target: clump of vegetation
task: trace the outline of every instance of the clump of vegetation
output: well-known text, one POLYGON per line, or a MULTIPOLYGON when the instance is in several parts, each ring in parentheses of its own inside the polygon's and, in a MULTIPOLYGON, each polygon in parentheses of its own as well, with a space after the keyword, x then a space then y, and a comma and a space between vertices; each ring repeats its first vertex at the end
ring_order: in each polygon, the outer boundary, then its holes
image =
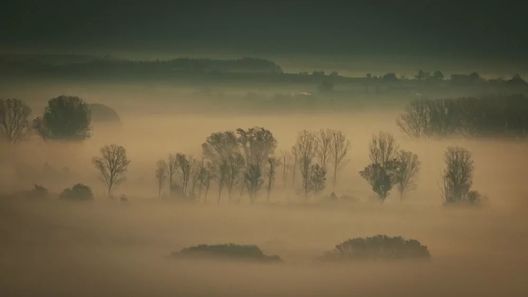
POLYGON ((93 195, 92 191, 89 186, 80 183, 75 185, 71 188, 67 188, 61 193, 59 197, 60 199, 76 201, 86 201, 91 200, 93 199, 93 195))
POLYGON ((223 244, 211 245, 203 244, 182 249, 180 252, 174 252, 172 256, 190 258, 208 258, 217 259, 240 260, 263 262, 279 262, 281 261, 280 257, 275 255, 271 256, 266 255, 255 245, 240 245, 231 243, 229 244, 223 244))
POLYGON ((324 260, 338 261, 355 260, 379 260, 402 259, 425 259, 430 258, 430 254, 426 246, 422 245, 419 241, 411 239, 405 239, 399 236, 393 237, 385 235, 377 235, 372 237, 358 238, 351 239, 336 245, 335 249, 327 253, 323 257, 324 260))
POLYGON ((381 202, 385 201, 393 187, 397 185, 400 195, 400 199, 403 199, 404 195, 414 187, 417 174, 419 170, 420 163, 416 154, 410 152, 399 150, 394 138, 391 134, 381 132, 372 138, 369 149, 369 156, 371 163, 364 168, 360 173, 363 178, 368 181, 371 186, 373 191, 377 194, 381 202))
POLYGON ((465 149, 458 147, 449 147, 445 154, 445 159, 446 167, 444 171, 443 182, 443 194, 446 204, 462 203, 477 204, 483 199, 477 191, 471 190, 472 184, 472 179, 474 167, 470 152, 465 149))
POLYGON ((60 96, 49 100, 49 101, 42 118, 36 118, 33 123, 34 129, 45 139, 81 140, 89 137, 91 118, 90 108, 83 100, 78 97, 70 96, 60 96))
POLYGON ((397 122, 401 129, 410 136, 417 137, 444 136, 457 134, 475 136, 494 136, 498 135, 527 136, 528 132, 528 98, 522 94, 512 96, 502 96, 475 98, 470 97, 441 99, 422 99, 411 102, 407 107, 405 112, 400 117, 397 122))

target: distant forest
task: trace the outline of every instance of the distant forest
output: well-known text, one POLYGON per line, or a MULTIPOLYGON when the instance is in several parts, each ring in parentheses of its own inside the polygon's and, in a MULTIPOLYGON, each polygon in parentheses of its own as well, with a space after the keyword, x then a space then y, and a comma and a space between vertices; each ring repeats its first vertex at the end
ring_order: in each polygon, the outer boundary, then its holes
POLYGON ((0 55, 0 78, 7 79, 48 78, 52 79, 129 80, 186 81, 205 81, 257 83, 286 83, 315 84, 320 93, 329 93, 340 87, 344 87, 348 92, 377 94, 384 93, 406 93, 423 91, 434 93, 450 90, 471 90, 477 93, 515 93, 528 94, 528 84, 520 75, 514 75, 506 79, 502 78, 488 79, 481 77, 478 73, 446 75, 440 71, 428 72, 419 69, 413 77, 405 77, 392 72, 381 75, 366 74, 361 77, 348 77, 335 72, 328 73, 323 71, 292 73, 285 72, 280 65, 268 60, 256 58, 244 58, 227 60, 182 58, 167 60, 156 60, 142 61, 119 59, 111 57, 104 57, 73 55, 0 55))

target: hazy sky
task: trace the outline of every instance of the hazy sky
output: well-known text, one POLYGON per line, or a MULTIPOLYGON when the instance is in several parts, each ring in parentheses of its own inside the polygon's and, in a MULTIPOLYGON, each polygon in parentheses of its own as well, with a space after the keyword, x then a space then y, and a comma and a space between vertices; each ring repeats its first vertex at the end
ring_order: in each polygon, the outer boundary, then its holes
POLYGON ((480 56, 500 59, 519 58, 528 51, 528 24, 526 13, 528 6, 527 1, 471 1, 403 0, 385 1, 375 0, 353 1, 230 1, 208 0, 182 1, 104 1, 8 0, 3 2, 0 12, 0 47, 5 50, 21 49, 27 51, 46 49, 70 51, 99 50, 167 52, 174 51, 226 52, 256 54, 326 54, 423 55, 433 57, 455 55, 480 56))

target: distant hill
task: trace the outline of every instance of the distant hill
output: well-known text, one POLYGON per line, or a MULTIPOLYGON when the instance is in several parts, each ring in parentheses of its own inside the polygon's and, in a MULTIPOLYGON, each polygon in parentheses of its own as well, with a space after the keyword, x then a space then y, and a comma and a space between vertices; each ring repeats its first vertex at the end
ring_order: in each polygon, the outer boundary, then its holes
POLYGON ((72 76, 79 77, 102 76, 106 77, 110 75, 125 76, 164 76, 169 77, 175 74, 279 74, 283 72, 280 66, 271 61, 257 58, 245 58, 224 60, 218 59, 203 59, 181 58, 168 60, 142 61, 137 61, 104 57, 67 55, 0 55, 0 69, 4 74, 17 75, 28 75, 43 74, 55 76, 72 76))

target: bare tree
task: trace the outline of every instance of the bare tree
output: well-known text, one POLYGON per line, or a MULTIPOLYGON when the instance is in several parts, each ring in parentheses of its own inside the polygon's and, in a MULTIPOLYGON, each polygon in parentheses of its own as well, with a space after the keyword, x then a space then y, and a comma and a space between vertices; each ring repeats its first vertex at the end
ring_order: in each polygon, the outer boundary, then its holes
POLYGON ((334 131, 330 129, 322 129, 319 131, 318 138, 318 144, 319 142, 317 154, 318 156, 318 163, 326 170, 329 162, 332 146, 332 139, 333 139, 332 135, 334 131))
POLYGON ((177 161, 175 156, 171 154, 170 154, 168 158, 167 166, 168 174, 168 181, 169 195, 173 196, 172 195, 173 193, 175 188, 174 183, 174 179, 177 169, 177 161))
POLYGON ((372 138, 369 148, 369 156, 371 163, 360 172, 361 176, 368 181, 374 191, 382 202, 386 199, 396 180, 395 174, 398 166, 397 158, 398 154, 398 148, 392 135, 384 132, 381 132, 372 138))
POLYGON ((189 198, 196 199, 194 198, 199 199, 201 195, 202 190, 202 186, 200 177, 204 163, 203 159, 200 161, 194 158, 192 158, 191 165, 191 179, 190 183, 191 183, 189 191, 189 198))
POLYGON ((215 178, 215 173, 216 171, 213 164, 211 163, 204 163, 206 164, 202 166, 200 173, 200 183, 202 188, 203 186, 204 195, 203 193, 204 198, 204 202, 207 202, 207 198, 210 186, 211 181, 215 178))
POLYGON ((346 157, 350 144, 349 140, 345 136, 342 131, 336 130, 331 130, 331 141, 330 154, 333 167, 333 188, 334 192, 337 181, 337 174, 339 169, 344 165, 346 161, 346 157))
POLYGON ((254 164, 248 164, 250 165, 246 166, 246 170, 244 174, 246 186, 247 186, 248 192, 250 199, 251 202, 253 203, 256 198, 256 194, 258 190, 261 186, 263 182, 262 178, 263 174, 260 167, 254 164))
POLYGON ((277 142, 273 135, 270 131, 260 127, 255 127, 247 130, 237 129, 238 139, 241 146, 245 162, 245 171, 244 176, 250 198, 253 201, 256 197, 258 191, 263 181, 263 167, 268 160, 274 153, 277 142))
POLYGON ((384 132, 379 132, 379 134, 374 136, 371 141, 369 148, 369 157, 372 163, 378 164, 384 166, 389 162, 393 161, 397 158, 398 148, 394 138, 391 134, 384 132))
POLYGON ((101 157, 95 157, 93 160, 94 165, 99 172, 102 180, 105 184, 107 188, 107 194, 110 198, 113 187, 124 181, 126 172, 130 162, 127 158, 125 147, 113 144, 102 147, 100 151, 101 153, 101 157))
POLYGON ((474 167, 470 152, 465 149, 458 147, 449 147, 445 154, 445 159, 446 167, 444 171, 443 182, 443 195, 447 203, 461 202, 469 198, 468 195, 472 185, 472 176, 474 167))
POLYGON ((167 177, 168 167, 167 162, 163 160, 159 160, 157 163, 156 171, 155 172, 155 176, 157 181, 158 189, 158 197, 161 198, 162 189, 166 181, 167 177))
MULTIPOLYGON (((290 169, 292 156, 286 151, 282 151, 281 153, 280 160, 280 164, 282 167, 282 185, 285 189, 288 183, 288 177, 290 169)), ((295 171, 295 167, 293 170, 295 171)))
POLYGON ((314 133, 304 130, 298 134, 297 140, 293 148, 294 155, 297 157, 298 163, 299 168, 303 182, 303 189, 305 198, 307 198, 310 191, 310 176, 312 163, 315 158, 317 154, 318 146, 318 142, 317 137, 314 133))
POLYGON ((292 148, 292 157, 293 161, 292 170, 292 178, 291 185, 293 189, 295 189, 296 179, 297 166, 299 158, 297 150, 295 146, 293 147, 292 148))
POLYGON ((178 170, 180 179, 176 185, 177 193, 181 198, 185 198, 188 194, 188 188, 191 175, 191 165, 193 161, 192 157, 185 155, 186 154, 177 153, 175 157, 176 163, 176 169, 178 170))
POLYGON ((398 118, 397 123, 400 128, 407 134, 411 136, 418 137, 425 136, 430 133, 429 129, 431 124, 431 110, 430 105, 427 100, 418 100, 410 103, 406 108, 405 112, 398 118))
POLYGON ((397 167, 395 172, 395 176, 396 182, 400 196, 401 201, 402 200, 406 192, 413 189, 416 185, 415 180, 420 167, 420 163, 417 155, 411 152, 407 151, 399 151, 397 159, 397 167))
POLYGON ((318 164, 312 164, 310 170, 310 181, 309 179, 310 187, 309 185, 310 191, 311 191, 316 194, 320 193, 325 188, 326 184, 326 169, 318 164))
POLYGON ((216 132, 211 134, 202 145, 203 154, 204 158, 212 163, 216 171, 216 176, 218 183, 218 202, 220 202, 223 189, 227 186, 229 197, 231 197, 232 189, 244 165, 244 159, 241 154, 238 140, 236 134, 230 130, 225 132, 216 132))
POLYGON ((268 158, 268 166, 267 177, 268 181, 267 186, 267 200, 269 201, 275 176, 276 172, 276 168, 279 164, 279 160, 274 158, 268 158))
POLYGON ((7 99, 0 99, 0 135, 4 137, 8 142, 14 143, 20 140, 27 132, 29 127, 29 123, 28 118, 32 110, 19 99, 7 99))

